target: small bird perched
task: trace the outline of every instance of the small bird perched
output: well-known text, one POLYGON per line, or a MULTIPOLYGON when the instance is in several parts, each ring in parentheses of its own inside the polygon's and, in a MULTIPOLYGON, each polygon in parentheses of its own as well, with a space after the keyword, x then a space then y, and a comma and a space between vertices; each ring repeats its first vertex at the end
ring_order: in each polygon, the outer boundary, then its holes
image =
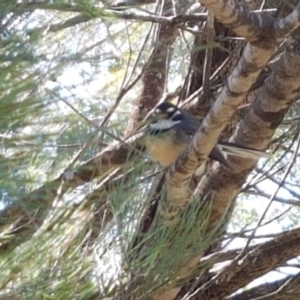
MULTIPOLYGON (((177 158, 187 147, 190 141, 202 123, 191 114, 184 110, 168 102, 164 102, 156 107, 147 130, 146 147, 150 155, 162 165, 164 166, 168 166, 175 162, 177 158)), ((226 160, 221 151, 231 155, 252 159, 258 159, 262 157, 268 158, 270 155, 266 152, 243 146, 227 142, 220 141, 212 150, 209 156, 210 159, 215 160, 228 167, 226 160)))

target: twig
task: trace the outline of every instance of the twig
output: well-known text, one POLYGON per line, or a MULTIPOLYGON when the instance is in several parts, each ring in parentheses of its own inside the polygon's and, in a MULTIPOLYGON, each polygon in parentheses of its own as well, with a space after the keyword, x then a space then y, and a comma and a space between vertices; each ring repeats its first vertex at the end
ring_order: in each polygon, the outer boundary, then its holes
POLYGON ((214 17, 212 12, 208 10, 208 15, 206 25, 206 43, 207 47, 206 47, 204 64, 203 81, 203 89, 204 95, 208 96, 210 89, 210 79, 212 62, 213 48, 214 38, 215 34, 214 25, 214 17))

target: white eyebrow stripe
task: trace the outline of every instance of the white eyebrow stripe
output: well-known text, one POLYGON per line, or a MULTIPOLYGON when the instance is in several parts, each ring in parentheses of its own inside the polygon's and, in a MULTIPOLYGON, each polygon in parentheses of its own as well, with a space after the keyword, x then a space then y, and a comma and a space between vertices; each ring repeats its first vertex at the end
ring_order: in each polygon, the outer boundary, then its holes
POLYGON ((157 108, 156 108, 154 112, 156 114, 160 114, 161 113, 161 109, 157 108))
POLYGON ((179 110, 177 110, 174 114, 173 116, 178 115, 182 115, 182 112, 179 110))
POLYGON ((175 109, 174 107, 170 107, 169 108, 168 107, 166 111, 168 112, 172 112, 176 110, 175 109))
POLYGON ((175 125, 181 122, 181 121, 164 120, 160 120, 155 123, 150 124, 150 128, 156 130, 160 130, 169 129, 173 127, 175 125))

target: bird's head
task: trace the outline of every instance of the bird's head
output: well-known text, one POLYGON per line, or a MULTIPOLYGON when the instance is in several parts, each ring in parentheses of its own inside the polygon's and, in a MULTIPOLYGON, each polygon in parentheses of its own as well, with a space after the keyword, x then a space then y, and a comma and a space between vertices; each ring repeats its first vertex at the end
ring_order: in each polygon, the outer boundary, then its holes
POLYGON ((181 110, 176 106, 170 103, 166 102, 164 102, 157 106, 154 111, 153 114, 150 119, 150 123, 149 126, 151 130, 160 131, 165 131, 172 128, 173 127, 177 124, 181 123, 183 120, 184 116, 181 110))

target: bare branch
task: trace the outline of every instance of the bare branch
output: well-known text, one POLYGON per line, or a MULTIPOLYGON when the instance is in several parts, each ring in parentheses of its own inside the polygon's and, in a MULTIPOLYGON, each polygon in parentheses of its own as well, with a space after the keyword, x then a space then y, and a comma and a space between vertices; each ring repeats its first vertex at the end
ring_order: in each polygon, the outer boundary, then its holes
POLYGON ((210 89, 210 81, 211 71, 213 52, 213 48, 212 50, 215 35, 214 22, 214 17, 212 13, 208 12, 207 25, 206 23, 207 29, 206 27, 207 41, 207 48, 205 54, 204 68, 203 77, 203 93, 207 95, 210 89))
POLYGON ((283 38, 299 26, 300 18, 299 20, 300 8, 300 4, 298 4, 294 11, 286 17, 277 21, 273 17, 266 15, 255 14, 252 12, 248 11, 246 7, 234 1, 216 0, 213 1, 209 0, 200 0, 201 3, 211 10, 217 19, 225 25, 230 28, 240 36, 245 38, 250 42, 259 42, 261 47, 269 47, 283 38))
MULTIPOLYGON (((256 297, 261 297, 274 292, 276 291, 291 278, 293 277, 291 276, 290 276, 283 279, 268 283, 263 284, 245 291, 229 297, 228 300, 252 300, 258 298, 256 297)), ((274 300, 274 295, 273 298, 274 300)))
MULTIPOLYGON (((300 254, 300 230, 298 227, 287 232, 282 233, 279 237, 271 241, 265 243, 252 250, 236 265, 229 267, 228 270, 223 270, 223 274, 218 279, 218 283, 211 284, 208 291, 217 296, 219 300, 231 294, 240 288, 241 288, 256 278, 263 275, 272 270, 281 266, 284 262, 297 256, 300 254)), ((194 299, 203 299, 203 293, 199 293, 194 299)))
POLYGON ((240 36, 245 38, 249 41, 256 41, 261 34, 262 28, 270 27, 273 23, 273 18, 266 16, 262 17, 251 12, 243 5, 239 4, 235 1, 215 0, 212 1, 208 0, 200 0, 199 2, 206 6, 214 15, 218 20, 226 26, 230 28, 240 36))

